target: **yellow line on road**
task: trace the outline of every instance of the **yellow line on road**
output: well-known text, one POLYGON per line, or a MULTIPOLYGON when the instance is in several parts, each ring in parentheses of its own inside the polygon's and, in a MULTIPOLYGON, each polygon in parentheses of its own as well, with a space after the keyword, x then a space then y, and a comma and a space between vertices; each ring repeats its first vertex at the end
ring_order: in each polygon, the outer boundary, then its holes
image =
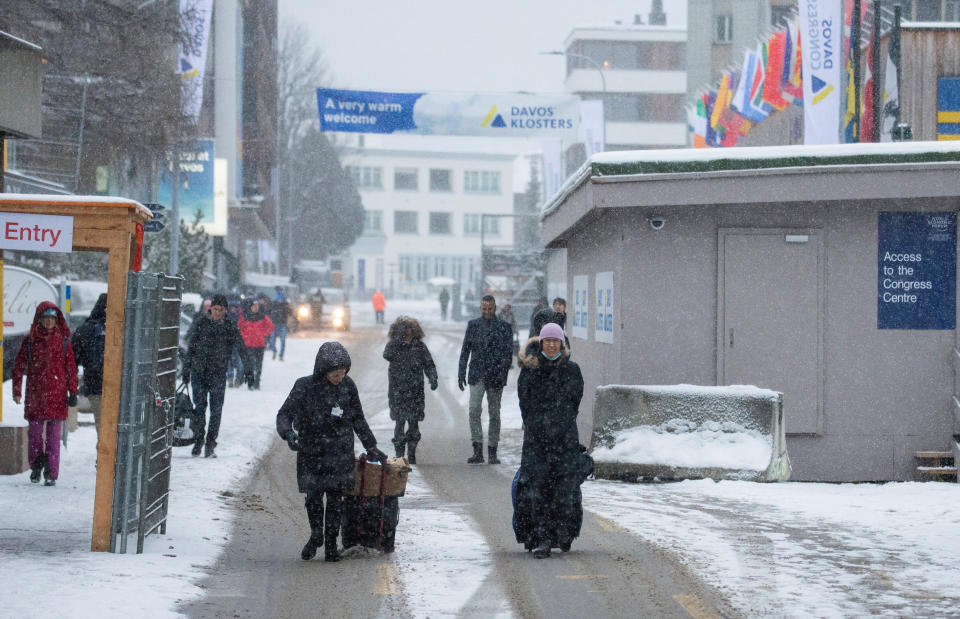
POLYGON ((613 521, 603 517, 594 515, 598 524, 603 530, 608 531, 622 531, 623 529, 613 521))
POLYGON ((589 574, 579 574, 577 575, 558 575, 557 578, 567 580, 592 579, 598 579, 607 578, 607 575, 589 574))
POLYGON ((721 615, 707 605, 702 599, 695 595, 689 594, 677 594, 672 596, 675 601, 692 617, 696 619, 721 619, 721 615))
POLYGON ((375 595, 395 595, 401 592, 397 577, 393 563, 382 563, 377 565, 377 577, 374 592, 375 595))

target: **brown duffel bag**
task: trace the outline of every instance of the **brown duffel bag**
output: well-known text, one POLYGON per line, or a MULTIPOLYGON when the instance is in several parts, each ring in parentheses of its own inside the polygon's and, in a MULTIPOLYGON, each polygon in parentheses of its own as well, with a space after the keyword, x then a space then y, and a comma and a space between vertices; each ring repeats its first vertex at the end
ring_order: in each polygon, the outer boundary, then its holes
POLYGON ((361 457, 355 460, 355 483, 354 488, 346 493, 351 496, 356 496, 360 494, 361 482, 363 483, 363 496, 380 496, 382 486, 384 496, 403 496, 409 473, 412 470, 406 458, 388 458, 386 469, 379 463, 367 462, 365 456, 362 460, 365 468, 365 474, 360 468, 361 457))

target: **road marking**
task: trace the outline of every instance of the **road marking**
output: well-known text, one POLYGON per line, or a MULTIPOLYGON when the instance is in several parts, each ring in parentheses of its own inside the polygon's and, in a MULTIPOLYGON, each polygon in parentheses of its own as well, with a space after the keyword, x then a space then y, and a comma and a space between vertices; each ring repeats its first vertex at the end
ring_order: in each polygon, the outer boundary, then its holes
POLYGON ((601 528, 606 531, 622 531, 623 529, 613 521, 603 517, 595 515, 594 517, 601 528))
POLYGON ((377 565, 377 577, 374 592, 375 595, 395 595, 401 592, 397 577, 393 563, 382 563, 377 565))
POLYGON ((678 594, 671 597, 692 617, 696 619, 721 619, 721 615, 711 608, 698 596, 690 594, 678 594))
POLYGON ((607 578, 607 575, 581 574, 576 575, 558 575, 557 578, 567 580, 592 579, 598 579, 607 578))

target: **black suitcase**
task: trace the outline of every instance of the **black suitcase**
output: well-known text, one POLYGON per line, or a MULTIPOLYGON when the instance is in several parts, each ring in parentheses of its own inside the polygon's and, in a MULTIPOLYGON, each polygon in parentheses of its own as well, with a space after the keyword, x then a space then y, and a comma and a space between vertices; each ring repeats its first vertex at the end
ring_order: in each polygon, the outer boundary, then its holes
POLYGON ((193 445, 195 441, 194 420, 194 407, 187 389, 187 383, 182 383, 177 389, 174 402, 174 414, 172 434, 172 442, 173 446, 184 446, 193 445))
MULTIPOLYGON (((381 473, 381 492, 379 496, 344 496, 341 536, 344 549, 357 545, 375 549, 388 553, 394 550, 396 528, 399 521, 399 502, 397 496, 386 496, 384 492, 385 475, 381 473)), ((359 470, 362 471, 360 487, 364 488, 365 456, 361 456, 359 470)))

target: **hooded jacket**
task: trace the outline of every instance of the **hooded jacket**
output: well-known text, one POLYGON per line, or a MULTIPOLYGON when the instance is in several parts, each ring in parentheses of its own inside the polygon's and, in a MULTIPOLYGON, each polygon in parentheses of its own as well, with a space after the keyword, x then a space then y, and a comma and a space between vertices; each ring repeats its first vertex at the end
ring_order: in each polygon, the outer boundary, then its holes
POLYGON ((325 378, 328 372, 340 368, 350 369, 351 360, 347 350, 338 342, 333 341, 322 344, 316 356, 313 375, 298 378, 277 415, 276 424, 278 434, 284 439, 292 429, 299 433, 301 446, 297 459, 298 488, 303 493, 325 490, 346 491, 354 487, 354 433, 358 436, 365 450, 375 447, 377 442, 365 419, 355 382, 346 375, 339 385, 334 385, 325 378))
POLYGON ((274 326, 271 320, 262 310, 257 312, 247 311, 238 320, 237 325, 243 338, 244 345, 248 348, 264 348, 266 344, 266 339, 269 334, 273 332, 274 326))
POLYGON ((185 377, 201 377, 209 382, 226 380, 226 370, 235 347, 241 355, 246 353, 243 340, 236 324, 228 318, 217 321, 208 316, 201 316, 191 326, 187 352, 183 372, 185 377))
POLYGON ((71 343, 76 364, 84 368, 82 391, 83 395, 101 395, 104 359, 106 309, 107 297, 105 293, 100 295, 88 318, 84 322, 74 333, 71 343))
POLYGON ((437 388, 438 376, 435 364, 429 351, 422 341, 423 332, 417 321, 411 318, 400 318, 390 328, 390 340, 384 349, 383 356, 389 363, 388 376, 388 399, 391 419, 420 420, 424 418, 425 405, 424 390, 424 374, 428 378, 432 389, 437 388))
POLYGON ((28 421, 39 420, 66 420, 68 393, 77 393, 78 387, 77 369, 70 340, 70 331, 61 311, 54 303, 46 301, 38 305, 28 337, 24 339, 16 358, 12 375, 14 399, 22 396, 22 378, 26 375, 25 417, 28 421), (51 307, 57 311, 57 323, 52 330, 44 329, 40 323, 42 314, 51 307))

